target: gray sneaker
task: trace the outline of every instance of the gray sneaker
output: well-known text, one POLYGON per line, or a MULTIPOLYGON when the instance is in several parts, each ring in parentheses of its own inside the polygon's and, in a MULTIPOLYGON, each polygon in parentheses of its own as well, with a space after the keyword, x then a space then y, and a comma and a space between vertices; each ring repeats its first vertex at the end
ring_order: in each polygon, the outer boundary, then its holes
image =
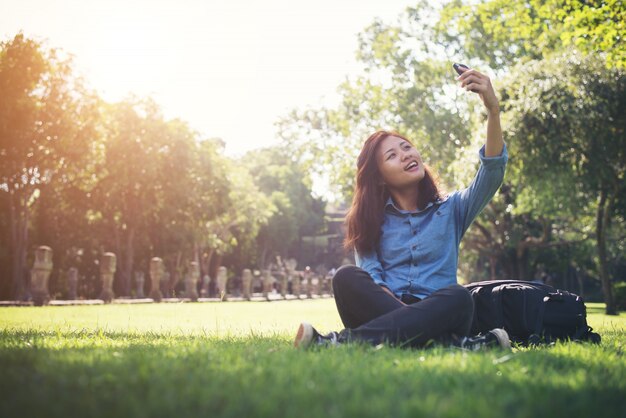
POLYGON ((511 346, 509 336, 505 330, 501 328, 496 328, 487 332, 487 333, 472 337, 465 337, 460 340, 458 346, 460 348, 472 351, 477 351, 492 348, 499 348, 511 351, 511 346))
POLYGON ((326 335, 322 335, 314 329, 312 325, 306 322, 301 322, 294 341, 294 347, 301 349, 305 349, 311 346, 335 346, 340 344, 338 340, 339 334, 336 332, 332 332, 326 335))

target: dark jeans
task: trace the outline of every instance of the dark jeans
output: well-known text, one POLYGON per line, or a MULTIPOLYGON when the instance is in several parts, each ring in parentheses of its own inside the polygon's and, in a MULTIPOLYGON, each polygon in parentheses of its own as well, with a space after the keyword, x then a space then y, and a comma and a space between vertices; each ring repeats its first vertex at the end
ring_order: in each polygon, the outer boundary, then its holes
POLYGON ((474 307, 473 300, 467 289, 459 285, 454 285, 437 291, 422 300, 416 298, 412 300, 404 299, 408 304, 396 298, 375 283, 369 274, 360 268, 352 265, 340 267, 333 279, 333 289, 338 311, 345 328, 340 334, 339 341, 362 341, 375 345, 386 342, 392 345, 415 347, 423 347, 432 342, 448 344, 468 335, 472 322, 474 307))

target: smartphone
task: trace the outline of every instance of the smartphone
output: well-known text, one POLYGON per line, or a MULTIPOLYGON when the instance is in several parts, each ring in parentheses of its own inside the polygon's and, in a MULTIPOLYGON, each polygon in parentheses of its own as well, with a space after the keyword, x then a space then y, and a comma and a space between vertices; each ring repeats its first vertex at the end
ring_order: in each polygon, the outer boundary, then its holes
POLYGON ((462 69, 460 68, 469 69, 469 67, 463 64, 458 63, 454 63, 453 66, 454 70, 460 75, 464 72, 460 70, 462 69))
MULTIPOLYGON (((464 72, 460 70, 462 69, 460 68, 469 69, 469 67, 463 64, 458 63, 454 63, 453 66, 454 70, 460 75, 464 72)), ((477 91, 473 89, 471 89, 469 90, 476 93, 477 91)))

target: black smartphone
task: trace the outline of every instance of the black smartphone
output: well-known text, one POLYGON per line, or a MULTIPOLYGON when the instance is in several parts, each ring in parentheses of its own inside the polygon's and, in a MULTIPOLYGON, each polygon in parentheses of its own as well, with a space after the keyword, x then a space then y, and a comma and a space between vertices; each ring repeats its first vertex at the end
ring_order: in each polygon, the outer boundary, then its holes
POLYGON ((468 69, 469 69, 469 67, 463 64, 458 63, 454 63, 453 66, 454 70, 460 75, 464 72, 460 70, 461 68, 468 69))
MULTIPOLYGON (((460 75, 464 72, 460 70, 462 69, 460 68, 469 69, 469 67, 463 64, 458 63, 454 63, 453 66, 454 70, 460 75)), ((478 92, 476 90, 472 89, 470 89, 470 91, 474 92, 478 92)))

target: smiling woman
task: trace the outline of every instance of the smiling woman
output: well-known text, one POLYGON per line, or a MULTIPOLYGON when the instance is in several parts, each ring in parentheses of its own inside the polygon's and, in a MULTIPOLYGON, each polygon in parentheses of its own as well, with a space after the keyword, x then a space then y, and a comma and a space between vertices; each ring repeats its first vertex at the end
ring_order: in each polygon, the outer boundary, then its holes
POLYGON ((385 342, 400 346, 423 347, 432 343, 442 343, 472 349, 488 345, 511 348, 506 330, 498 328, 473 338, 468 337, 473 317, 474 305, 467 289, 457 284, 456 275, 460 241, 468 227, 494 195, 502 182, 508 157, 500 129, 498 102, 489 78, 474 70, 465 68, 458 80, 466 90, 479 95, 488 111, 486 144, 479 150, 480 168, 469 187, 444 196, 410 140, 397 133, 385 131, 376 132, 365 141, 357 162, 356 187, 352 206, 347 216, 346 250, 354 250, 357 266, 342 266, 332 281, 338 311, 346 328, 340 332, 323 336, 307 323, 302 323, 296 336, 295 345, 301 347, 313 344, 335 344, 353 341, 361 341, 376 345, 385 342))

